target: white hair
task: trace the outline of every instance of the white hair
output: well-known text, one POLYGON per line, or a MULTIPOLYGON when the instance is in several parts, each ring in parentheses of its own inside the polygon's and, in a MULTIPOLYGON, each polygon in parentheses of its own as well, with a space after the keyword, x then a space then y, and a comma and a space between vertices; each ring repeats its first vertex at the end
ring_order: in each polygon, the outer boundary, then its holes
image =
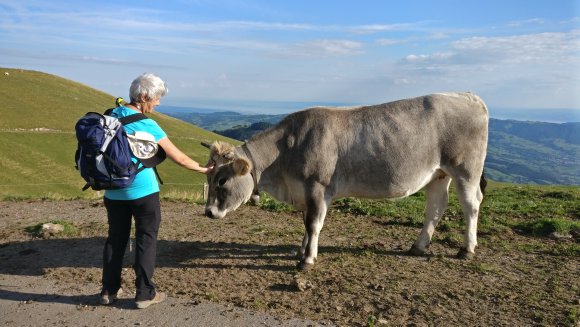
POLYGON ((149 100, 166 95, 168 91, 166 84, 161 78, 154 74, 150 73, 144 73, 136 78, 132 83, 129 90, 131 102, 137 102, 140 100, 141 96, 145 96, 149 100))

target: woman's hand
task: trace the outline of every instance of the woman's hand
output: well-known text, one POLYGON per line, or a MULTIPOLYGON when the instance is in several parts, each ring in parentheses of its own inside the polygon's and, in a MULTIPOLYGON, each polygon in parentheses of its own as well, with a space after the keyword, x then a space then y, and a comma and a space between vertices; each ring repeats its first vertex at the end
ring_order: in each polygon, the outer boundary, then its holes
POLYGON ((207 170, 206 170, 205 174, 209 174, 212 173, 215 168, 215 163, 211 158, 206 165, 207 170))

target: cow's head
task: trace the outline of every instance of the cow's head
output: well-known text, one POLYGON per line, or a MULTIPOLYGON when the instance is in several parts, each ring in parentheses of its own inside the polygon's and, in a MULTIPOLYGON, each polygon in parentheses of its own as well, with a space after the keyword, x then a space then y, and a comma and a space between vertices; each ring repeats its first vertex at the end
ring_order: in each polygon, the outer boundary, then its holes
POLYGON ((215 164, 213 171, 207 175, 208 186, 209 185, 205 210, 205 215, 211 218, 223 218, 227 213, 236 209, 242 204, 248 201, 252 195, 254 187, 254 181, 250 173, 252 169, 251 163, 247 159, 239 157, 235 154, 235 147, 225 142, 214 142, 210 147, 210 158, 215 164))

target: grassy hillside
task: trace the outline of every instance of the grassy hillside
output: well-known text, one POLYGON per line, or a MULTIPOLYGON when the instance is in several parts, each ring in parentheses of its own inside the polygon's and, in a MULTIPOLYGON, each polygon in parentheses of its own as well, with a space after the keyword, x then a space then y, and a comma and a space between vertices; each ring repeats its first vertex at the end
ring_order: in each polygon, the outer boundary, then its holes
POLYGON ((486 162, 488 176, 497 181, 516 183, 556 184, 571 185, 580 185, 580 123, 569 123, 559 124, 539 122, 528 122, 491 119, 490 124, 488 156, 486 162))
MULTIPOLYGON (((39 72, 16 69, 0 68, 0 154, 0 199, 23 198, 95 198, 101 194, 91 190, 80 192, 84 182, 74 167, 74 155, 76 148, 76 141, 74 127, 77 120, 88 111, 102 112, 113 106, 115 97, 78 83, 55 76, 39 72)), ((216 140, 234 141, 165 115, 156 113, 150 116, 161 125, 175 144, 194 159, 203 163, 207 161, 208 155, 207 149, 200 145, 200 141, 210 142, 216 140)), ((162 187, 162 196, 176 198, 191 198, 200 196, 205 179, 204 175, 188 171, 168 160, 157 168, 165 183, 162 187)))

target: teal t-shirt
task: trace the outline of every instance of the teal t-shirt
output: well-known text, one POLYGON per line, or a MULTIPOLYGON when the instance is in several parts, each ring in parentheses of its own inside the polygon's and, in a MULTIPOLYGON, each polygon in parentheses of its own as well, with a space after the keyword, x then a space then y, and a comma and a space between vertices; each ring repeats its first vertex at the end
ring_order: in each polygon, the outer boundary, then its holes
MULTIPOLYGON (((107 199, 116 200, 134 200, 154 193, 159 192, 159 185, 154 170, 151 168, 146 168, 137 174, 132 184, 128 187, 122 189, 112 190, 106 190, 104 195, 107 199)), ((127 134, 132 134, 136 131, 142 131, 147 132, 153 135, 156 141, 166 137, 166 133, 162 129, 153 119, 145 119, 129 124, 123 126, 127 134)), ((138 113, 138 112, 123 106, 114 109, 111 115, 115 117, 120 118, 138 113)))

